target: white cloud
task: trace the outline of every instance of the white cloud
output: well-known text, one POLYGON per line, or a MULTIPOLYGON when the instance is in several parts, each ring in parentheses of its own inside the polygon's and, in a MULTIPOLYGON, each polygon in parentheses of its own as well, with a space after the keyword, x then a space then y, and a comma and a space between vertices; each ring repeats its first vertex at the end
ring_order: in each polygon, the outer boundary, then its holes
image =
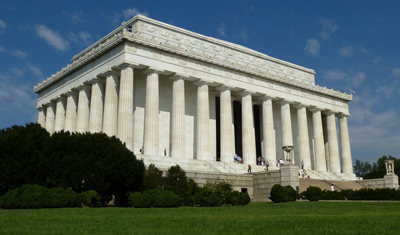
POLYGON ((323 39, 328 40, 332 34, 336 31, 338 27, 335 21, 336 20, 331 19, 327 19, 321 18, 320 21, 322 25, 322 28, 320 32, 320 35, 323 39))
POLYGON ((8 112, 14 110, 21 111, 25 113, 30 113, 35 112, 36 98, 31 97, 32 92, 31 89, 31 85, 25 84, 18 84, 13 82, 11 77, 7 75, 0 75, 0 112, 8 112))
MULTIPOLYGON (((373 64, 376 65, 381 61, 381 58, 379 57, 374 58, 376 59, 372 59, 373 64)), ((400 73, 400 72, 399 71, 399 73, 400 73)))
POLYGON ((71 14, 65 13, 66 15, 70 17, 74 25, 75 24, 82 23, 84 22, 83 17, 84 16, 83 12, 79 11, 81 12, 75 12, 71 14))
POLYGON ((349 58, 350 57, 354 54, 354 47, 350 45, 346 45, 348 46, 342 46, 339 50, 339 54, 343 57, 349 58))
POLYGON ((319 53, 320 44, 319 43, 317 39, 312 38, 307 40, 306 45, 304 50, 308 53, 315 57, 317 57, 319 53))
POLYGON ((68 35, 68 37, 71 41, 88 46, 92 43, 92 36, 89 32, 83 31, 76 34, 72 32, 68 35))
POLYGON ((243 41, 247 42, 248 41, 248 37, 247 33, 245 29, 241 29, 240 33, 240 37, 241 37, 243 41))
POLYGON ((0 18, 0 32, 2 35, 7 27, 7 24, 2 20, 0 18))
POLYGON ((392 76, 400 76, 400 68, 394 68, 393 67, 392 76))
POLYGON ((69 47, 69 45, 68 41, 64 40, 59 33, 48 28, 44 25, 37 25, 35 28, 37 35, 42 38, 49 44, 55 48, 62 51, 66 51, 69 47))
POLYGON ((145 15, 143 16, 148 16, 148 12, 140 12, 138 9, 134 8, 129 8, 127 9, 122 11, 123 15, 125 20, 128 20, 132 18, 138 14, 145 15))
POLYGON ((6 52, 5 48, 4 47, 0 45, 0 52, 6 52))
POLYGON ((16 68, 12 68, 10 69, 13 74, 17 77, 22 77, 24 75, 24 71, 20 69, 16 68))
POLYGON ((381 93, 385 98, 389 100, 390 99, 391 99, 394 89, 394 87, 393 86, 389 87, 383 86, 379 86, 381 87, 378 87, 376 91, 377 93, 381 93))
POLYGON ((370 122, 375 126, 382 128, 382 129, 394 127, 398 126, 400 124, 400 120, 399 116, 395 111, 394 109, 390 108, 386 111, 381 113, 374 114, 370 119, 370 122))
POLYGON ((355 87, 359 87, 363 82, 366 78, 366 74, 361 72, 357 72, 357 73, 350 77, 350 81, 352 81, 352 82, 355 87))
POLYGON ((347 75, 346 74, 343 70, 339 69, 331 69, 323 72, 323 77, 328 80, 340 80, 344 79, 347 75))
POLYGON ((43 79, 43 74, 41 70, 37 67, 34 66, 29 63, 27 63, 27 65, 30 70, 32 74, 41 80, 43 79))
POLYGON ((16 51, 11 51, 11 54, 16 57, 20 58, 24 58, 23 59, 28 57, 28 54, 24 52, 19 50, 14 50, 16 51))
POLYGON ((227 29, 226 28, 225 23, 221 22, 221 24, 217 31, 218 31, 220 36, 224 38, 226 37, 226 33, 227 29))

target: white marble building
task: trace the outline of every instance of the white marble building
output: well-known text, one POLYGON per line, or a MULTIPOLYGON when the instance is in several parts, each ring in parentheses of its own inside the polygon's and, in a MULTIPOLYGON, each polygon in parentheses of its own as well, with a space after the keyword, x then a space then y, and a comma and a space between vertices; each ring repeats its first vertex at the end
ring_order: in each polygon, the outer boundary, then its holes
POLYGON ((347 118, 349 114, 348 103, 353 99, 350 95, 315 85, 315 71, 280 60, 242 46, 195 33, 139 15, 137 15, 71 59, 72 63, 33 88, 38 95, 39 123, 51 133, 62 130, 75 132, 102 132, 120 138, 137 156, 143 145, 144 151, 143 159, 155 159, 161 168, 163 162, 187 162, 186 170, 198 162, 212 165, 210 169, 223 172, 228 168, 234 168, 233 158, 235 153, 243 157, 244 165, 255 165, 257 156, 262 156, 274 166, 277 159, 284 158, 285 151, 298 167, 303 160, 306 169, 352 176, 353 172, 347 118), (170 157, 164 158, 164 149, 170 157))

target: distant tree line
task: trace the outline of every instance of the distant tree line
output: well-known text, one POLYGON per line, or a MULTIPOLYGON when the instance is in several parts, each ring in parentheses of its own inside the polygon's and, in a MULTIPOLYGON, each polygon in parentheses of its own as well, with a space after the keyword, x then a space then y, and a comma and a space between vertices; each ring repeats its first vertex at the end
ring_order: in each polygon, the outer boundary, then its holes
POLYGON ((386 174, 385 160, 394 160, 394 173, 399 176, 400 174, 400 158, 398 159, 394 157, 390 156, 382 156, 375 162, 371 163, 367 161, 363 161, 357 160, 355 161, 355 165, 353 166, 354 172, 358 177, 362 177, 365 179, 383 178, 386 174))

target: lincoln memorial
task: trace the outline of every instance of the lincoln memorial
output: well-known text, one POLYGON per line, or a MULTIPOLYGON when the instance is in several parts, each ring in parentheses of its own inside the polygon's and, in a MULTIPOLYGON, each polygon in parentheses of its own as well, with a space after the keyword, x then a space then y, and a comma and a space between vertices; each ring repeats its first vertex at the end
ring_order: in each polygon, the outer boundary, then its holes
POLYGON ((276 169, 276 160, 285 159, 287 164, 300 166, 303 161, 304 168, 316 175, 335 176, 345 178, 354 178, 347 118, 349 114, 348 102, 352 100, 351 95, 316 85, 314 70, 280 60, 242 46, 199 34, 142 16, 137 15, 95 43, 72 58, 72 62, 33 88, 38 95, 38 123, 52 133, 62 130, 72 132, 100 132, 119 138, 139 158, 143 158, 146 164, 154 163, 157 167, 165 168, 176 163, 188 171, 232 173, 241 174, 247 172, 248 165, 252 165, 254 171, 262 171, 265 167, 256 166, 259 155, 269 162, 271 170, 276 169), (234 163, 235 154, 243 158, 243 164, 234 163))

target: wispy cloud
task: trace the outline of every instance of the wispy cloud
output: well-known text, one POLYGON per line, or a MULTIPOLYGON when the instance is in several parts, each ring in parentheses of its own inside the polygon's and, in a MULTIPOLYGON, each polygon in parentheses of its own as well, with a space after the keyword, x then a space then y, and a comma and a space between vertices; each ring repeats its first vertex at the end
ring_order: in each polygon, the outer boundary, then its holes
POLYGON ((393 76, 400 77, 400 68, 393 68, 392 75, 393 76))
POLYGON ((71 31, 67 38, 74 42, 80 44, 84 44, 82 45, 89 46, 92 42, 92 36, 89 32, 85 31, 83 31, 76 34, 72 32, 71 31))
POLYGON ((24 75, 24 71, 20 69, 16 68, 12 68, 10 69, 13 74, 17 77, 22 77, 24 75))
POLYGON ((28 54, 24 52, 19 50, 14 50, 16 51, 12 51, 10 52, 13 56, 24 59, 28 57, 28 54))
POLYGON ((379 93, 387 99, 390 100, 392 98, 393 90, 394 92, 394 87, 392 86, 381 86, 377 88, 376 92, 379 93))
POLYGON ((69 45, 68 41, 64 40, 59 33, 48 28, 44 25, 37 25, 35 28, 37 35, 42 38, 49 44, 58 50, 65 51, 69 48, 70 45, 69 45))
POLYGON ((4 47, 0 45, 0 52, 6 52, 5 48, 4 47))
POLYGON ((32 74, 38 78, 39 78, 39 81, 43 80, 43 74, 41 70, 40 69, 40 68, 34 66, 30 63, 27 63, 27 65, 32 74))
POLYGON ((319 53, 320 44, 319 43, 317 39, 312 38, 307 40, 306 45, 304 49, 307 53, 311 54, 313 57, 317 57, 319 53))
POLYGON ((349 58, 350 57, 354 54, 354 47, 350 45, 345 45, 347 46, 342 46, 339 50, 339 54, 343 57, 349 58))
POLYGON ((326 40, 330 39, 331 35, 336 31, 338 27, 335 21, 336 20, 330 19, 321 18, 320 21, 322 25, 322 28, 320 32, 320 36, 324 39, 326 40))
POLYGON ((31 113, 36 112, 35 110, 36 102, 36 98, 31 97, 32 92, 31 89, 31 85, 27 84, 20 84, 16 83, 12 77, 2 74, 4 75, 0 75, 0 112, 8 112, 14 110, 21 111, 25 113, 31 113))
POLYGON ((83 16, 84 18, 84 15, 82 11, 78 11, 80 12, 75 12, 71 14, 65 12, 65 13, 69 18, 70 16, 70 18, 73 23, 73 24, 84 23, 83 16))
POLYGON ((248 40, 248 35, 246 30, 245 29, 241 29, 240 34, 240 36, 244 42, 247 42, 248 40))
POLYGON ((331 69, 323 71, 323 78, 327 80, 344 80, 348 83, 348 88, 355 88, 360 87, 363 82, 366 78, 366 74, 362 72, 358 72, 354 73, 350 72, 346 72, 341 69, 331 69))
POLYGON ((124 19, 127 20, 131 19, 132 18, 138 14, 145 15, 143 16, 147 16, 149 15, 148 12, 140 12, 138 9, 134 8, 130 8, 126 9, 122 11, 124 19))
POLYGON ((0 18, 0 32, 2 35, 7 27, 7 24, 2 20, 0 18))
POLYGON ((224 38, 226 37, 227 28, 226 27, 224 22, 221 22, 220 26, 217 31, 218 31, 220 36, 224 38))

